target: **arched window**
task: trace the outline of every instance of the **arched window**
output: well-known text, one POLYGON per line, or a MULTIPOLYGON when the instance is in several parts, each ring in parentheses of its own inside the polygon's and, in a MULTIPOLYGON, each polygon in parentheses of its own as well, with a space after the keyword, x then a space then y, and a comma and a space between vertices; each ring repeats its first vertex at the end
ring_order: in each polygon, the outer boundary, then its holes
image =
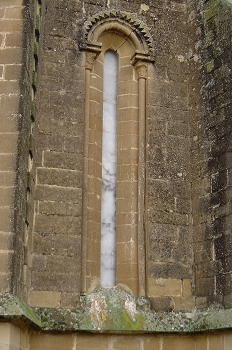
POLYGON ((123 19, 123 13, 119 13, 117 18, 110 13, 93 17, 87 25, 85 49, 86 55, 85 100, 85 133, 84 166, 83 219, 82 262, 82 292, 90 292, 97 286, 120 286, 130 293, 136 296, 145 296, 146 252, 145 212, 146 186, 146 170, 145 165, 146 151, 145 146, 146 138, 145 134, 146 122, 146 91, 148 68, 151 57, 149 50, 149 42, 138 29, 123 19), (115 155, 111 159, 111 168, 114 175, 110 181, 108 171, 105 166, 105 158, 108 163, 108 151, 115 155), (114 186, 104 193, 105 181, 114 182, 114 186), (111 236, 104 230, 111 225, 115 227, 111 236), (104 219, 108 214, 113 218, 111 223, 104 219), (105 234, 110 238, 105 241, 105 234), (107 276, 107 268, 111 277, 107 276), (101 270, 101 264, 106 266, 101 270))

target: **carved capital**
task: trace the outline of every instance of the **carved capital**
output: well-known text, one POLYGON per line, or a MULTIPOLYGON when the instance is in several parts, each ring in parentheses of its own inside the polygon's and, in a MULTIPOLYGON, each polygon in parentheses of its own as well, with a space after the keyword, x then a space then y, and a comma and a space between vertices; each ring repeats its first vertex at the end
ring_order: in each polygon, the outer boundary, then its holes
POLYGON ((136 69, 138 74, 138 79, 142 78, 147 79, 147 64, 143 62, 137 62, 135 66, 136 69))
POLYGON ((91 70, 92 70, 94 61, 96 59, 97 55, 95 52, 86 52, 85 55, 86 53, 86 57, 85 68, 91 70))

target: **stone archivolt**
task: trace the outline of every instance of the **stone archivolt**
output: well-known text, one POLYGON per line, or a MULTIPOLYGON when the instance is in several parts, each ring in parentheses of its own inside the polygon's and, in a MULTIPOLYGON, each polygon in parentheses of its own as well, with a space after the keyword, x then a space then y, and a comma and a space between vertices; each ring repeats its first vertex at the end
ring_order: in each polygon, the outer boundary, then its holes
POLYGON ((152 36, 150 34, 148 29, 143 22, 139 20, 129 13, 127 12, 116 10, 111 10, 107 11, 100 12, 88 19, 84 26, 83 33, 83 38, 80 44, 80 48, 83 50, 90 50, 92 47, 93 51, 96 43, 99 50, 99 44, 97 40, 101 34, 105 31, 111 32, 118 33, 122 34, 127 41, 132 41, 136 51, 146 54, 150 61, 153 61, 154 57, 154 48, 152 36))
MULTIPOLYGON (((112 9, 114 10, 109 10, 100 12, 88 19, 84 26, 83 37, 83 42, 94 41, 95 37, 93 34, 98 27, 107 26, 106 30, 114 29, 116 31, 122 31, 128 34, 128 38, 133 35, 140 38, 139 39, 141 43, 152 58, 154 55, 154 48, 152 36, 150 34, 148 29, 142 21, 136 18, 128 12, 116 10, 112 9)), ((103 31, 101 28, 101 32, 103 31)))

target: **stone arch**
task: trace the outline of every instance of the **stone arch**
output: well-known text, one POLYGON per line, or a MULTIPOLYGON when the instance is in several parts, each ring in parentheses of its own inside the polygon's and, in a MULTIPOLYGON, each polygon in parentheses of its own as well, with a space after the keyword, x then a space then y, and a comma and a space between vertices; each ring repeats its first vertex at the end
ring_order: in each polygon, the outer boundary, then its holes
POLYGON ((120 33, 125 39, 131 41, 136 51, 141 52, 148 55, 151 60, 154 56, 154 49, 153 40, 150 34, 148 29, 142 21, 136 18, 132 15, 126 12, 117 10, 107 10, 98 13, 87 20, 84 26, 83 37, 85 45, 92 44, 98 44, 98 39, 104 31, 112 31, 120 33))

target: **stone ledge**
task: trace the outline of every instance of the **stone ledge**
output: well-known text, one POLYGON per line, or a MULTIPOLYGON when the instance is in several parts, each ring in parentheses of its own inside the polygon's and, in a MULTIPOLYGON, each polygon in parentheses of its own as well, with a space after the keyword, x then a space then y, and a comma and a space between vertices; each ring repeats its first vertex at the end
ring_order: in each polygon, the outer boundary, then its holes
POLYGON ((17 297, 11 294, 5 293, 7 294, 1 294, 0 297, 0 319, 15 320, 19 320, 35 328, 42 328, 41 318, 39 314, 38 314, 31 308, 17 297))
POLYGON ((181 312, 156 312, 149 310, 148 301, 144 298, 136 299, 119 288, 102 288, 96 289, 93 293, 81 297, 79 310, 63 310, 59 308, 54 309, 42 308, 31 308, 13 295, 7 294, 0 296, 0 318, 11 320, 20 320, 34 328, 49 331, 80 331, 102 333, 155 333, 184 334, 221 331, 232 329, 232 309, 209 309, 205 311, 181 312))

